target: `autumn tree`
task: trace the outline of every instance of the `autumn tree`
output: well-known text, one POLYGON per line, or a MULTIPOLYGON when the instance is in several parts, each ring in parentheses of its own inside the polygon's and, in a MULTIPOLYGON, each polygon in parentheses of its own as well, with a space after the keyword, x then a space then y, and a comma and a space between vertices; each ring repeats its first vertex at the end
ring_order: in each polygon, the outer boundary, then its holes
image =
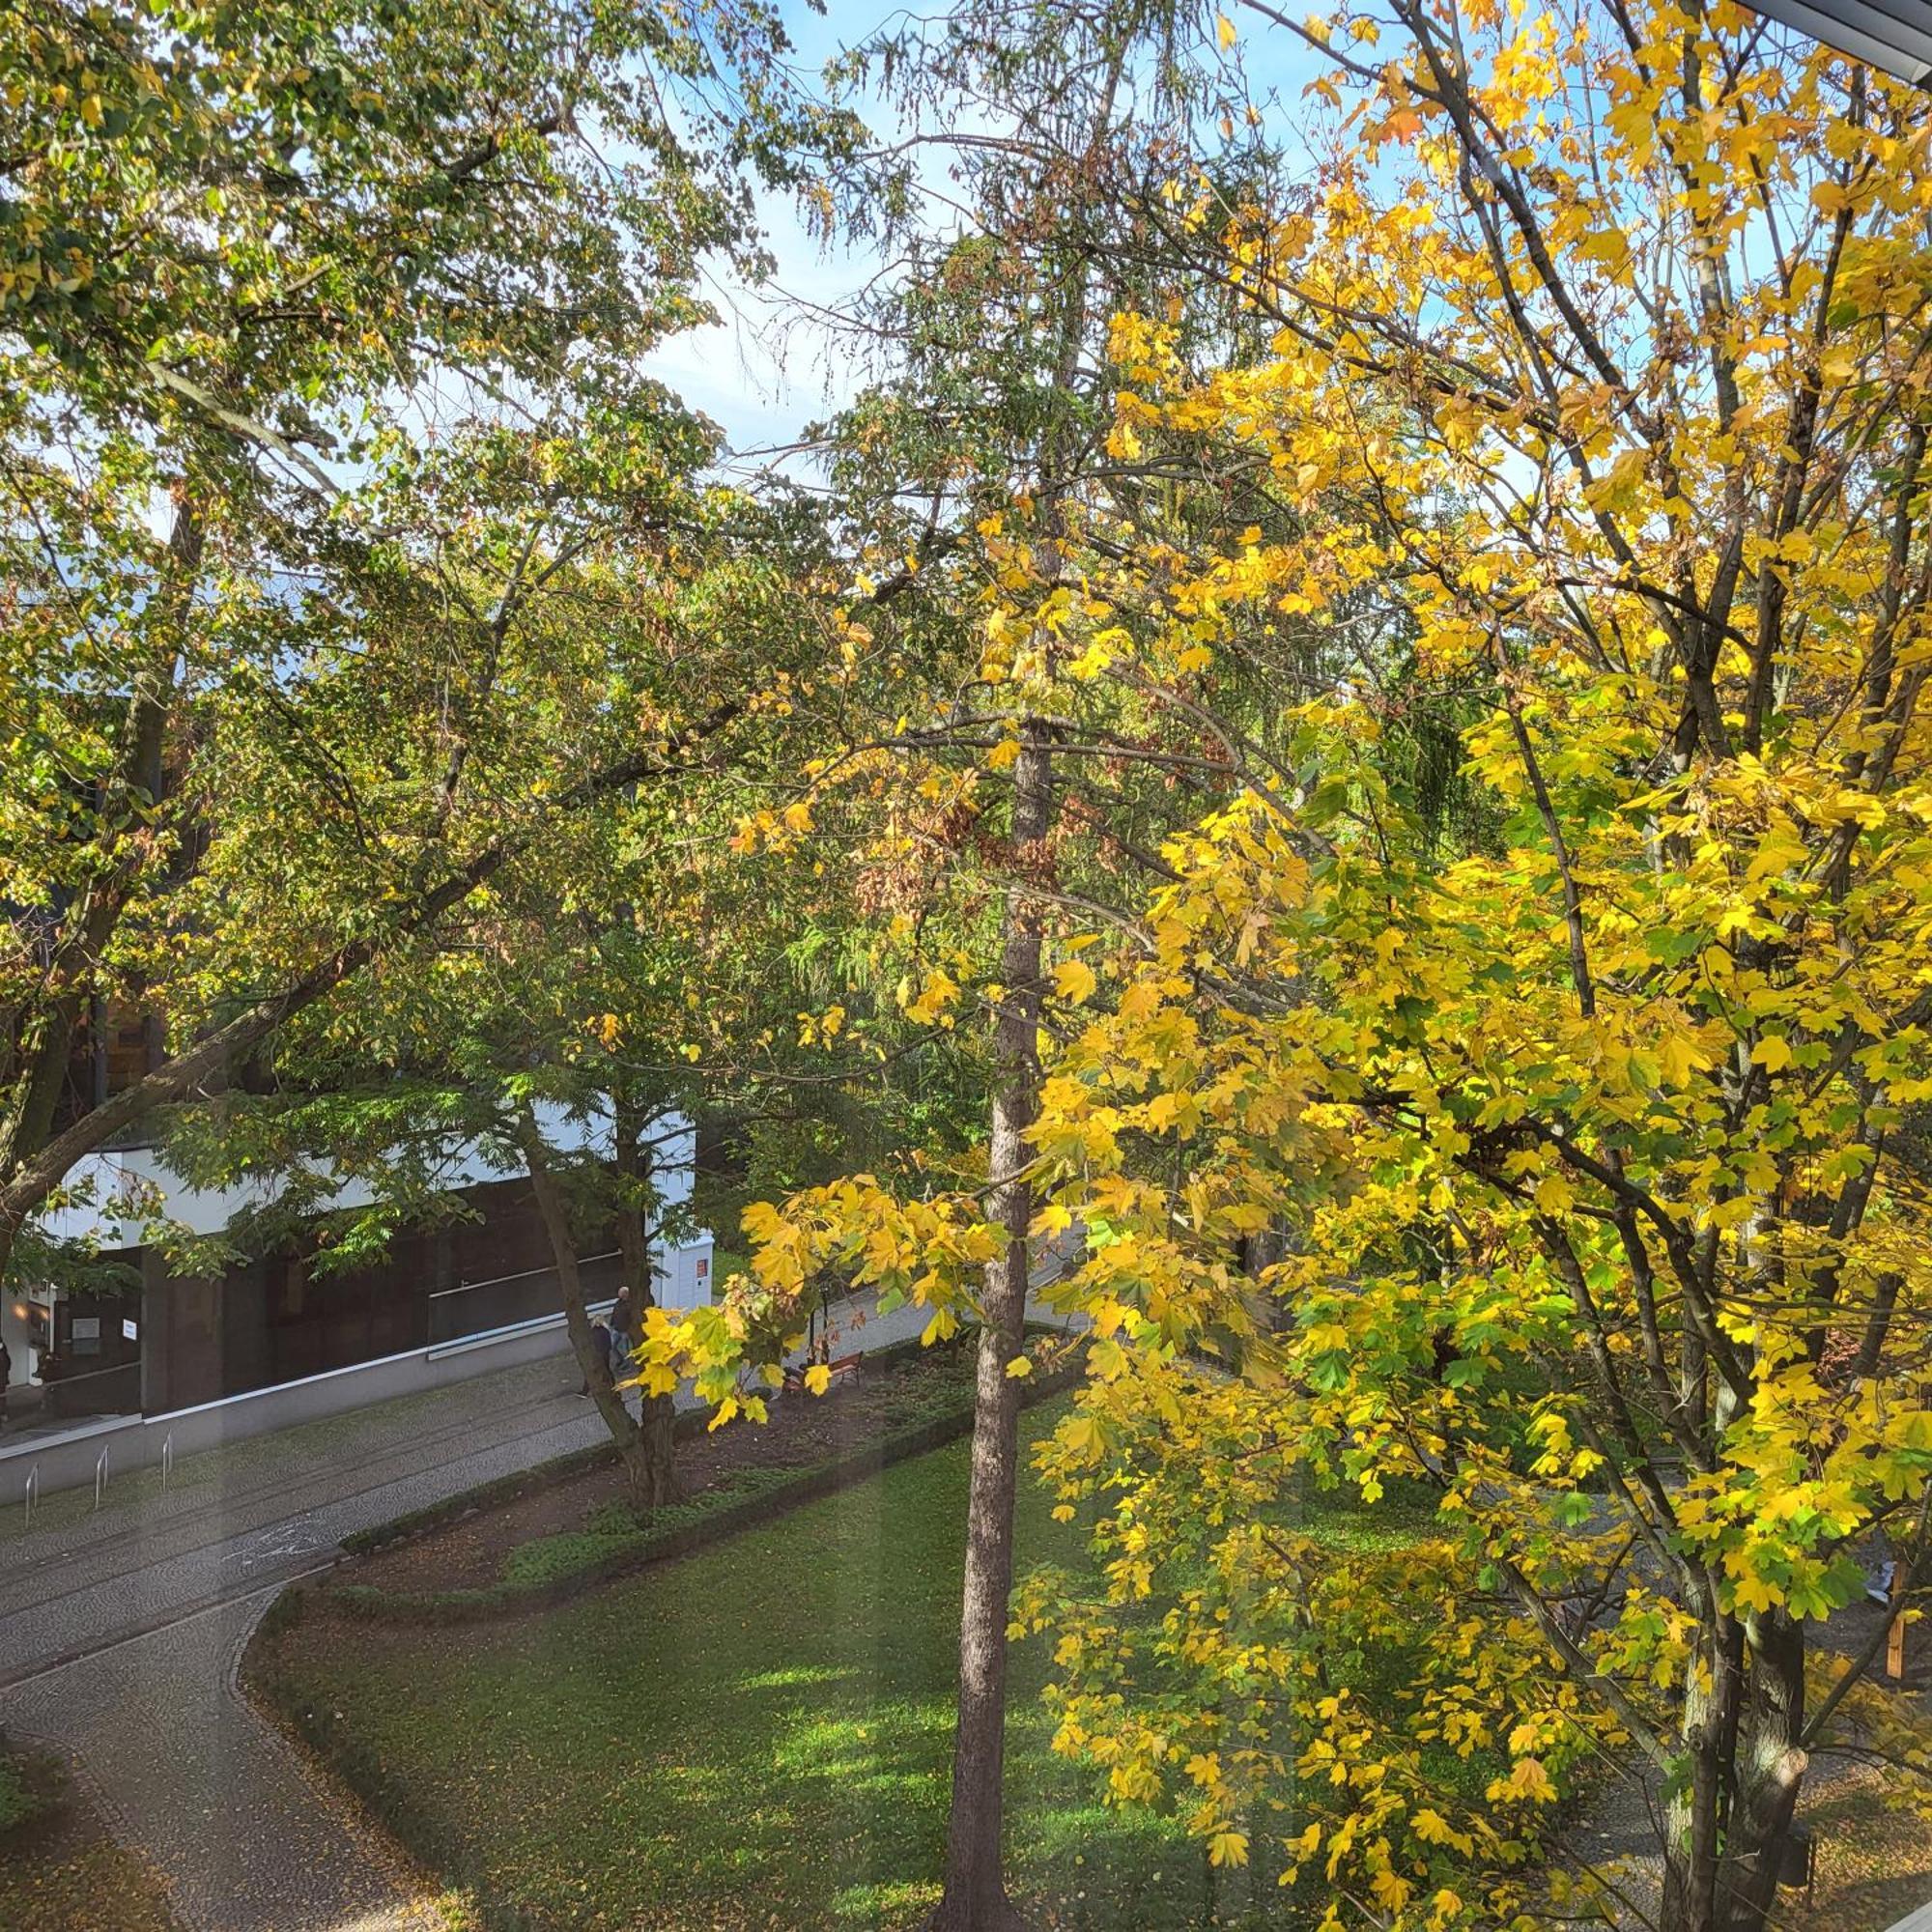
POLYGON ((659 1244, 685 1233, 688 1169, 671 1187, 668 1121, 781 1066, 798 1019, 791 977, 767 962, 805 895, 778 876, 790 855, 773 853, 763 913, 740 900, 754 868, 729 849, 737 826, 795 774, 831 644, 829 606, 814 602, 814 520, 700 480, 713 435, 666 401, 644 421, 582 411, 565 431, 483 430, 446 445, 383 497, 384 547, 371 544, 355 574, 371 604, 344 628, 384 639, 387 672, 372 678, 363 651, 316 650, 299 712, 267 689, 247 728, 218 735, 203 753, 203 774, 233 799, 251 835, 213 849, 174 901, 253 934, 254 953, 204 967, 203 1001, 241 1004, 281 947, 305 945, 309 910, 408 898, 420 857, 403 840, 372 850, 398 799, 414 804, 433 838, 485 836, 501 858, 469 897, 458 945, 442 932, 396 940, 331 998, 292 1015, 239 1068, 239 1091, 179 1108, 166 1120, 170 1163, 206 1186, 276 1177, 273 1205, 222 1237, 226 1247, 297 1240, 318 1275, 367 1262, 398 1230, 463 1210, 439 1181, 456 1146, 474 1141, 500 1171, 526 1176, 551 1247, 569 1335, 643 1511, 674 1492, 669 1390, 648 1390, 638 1421, 593 1356, 580 1236, 614 1236, 636 1307, 650 1305, 659 1244), (328 811, 289 814, 268 781, 275 769, 303 760, 328 778, 328 811), (691 718, 706 721, 679 753, 639 760, 635 746, 668 748, 691 718), (364 1205, 336 1209, 345 1181, 364 1205))
POLYGON ((1319 188, 1288 221, 1252 221, 1203 178, 1176 196, 1175 231, 1276 326, 1273 355, 1247 366, 1189 367, 1157 313, 1116 323, 1135 438, 1234 438, 1304 515, 1292 541, 1228 531, 1122 567, 1187 614, 1208 654, 1249 610, 1372 626, 1479 708, 1462 742, 1486 836, 1443 843, 1389 778, 1403 694, 1340 676, 1291 704, 1292 754, 1164 848, 1173 875, 1109 966, 1111 1010, 1049 1068, 1035 1183, 1088 1224, 1096 1383, 1045 1460, 1068 1502, 1097 1498, 1103 1590, 1042 1584, 1027 1608, 1061 1633, 1061 1747, 1104 1766, 1117 1797, 1179 1800, 1223 1864, 1265 1857, 1336 1926, 1527 1923, 1579 1909, 1525 1874, 1585 1761, 1633 1752, 1662 1803, 1662 1925, 1755 1932, 1773 1910, 1809 1762, 1837 1749, 1897 1765, 1896 1798, 1922 1796, 1923 1731, 1871 1678, 1884 1631, 1846 1651, 1830 1618, 1861 1596, 1875 1547, 1918 1587, 1932 1447, 1924 1380, 1925 815, 1926 400, 1918 313, 1929 128, 1919 99, 1731 8, 1524 14, 1399 6, 1313 28, 1320 95, 1334 104, 1319 188), (1336 1485, 1372 1509, 1429 1497, 1434 1530, 1402 1565, 1310 1537, 1295 1512, 1336 1485), (1400 1640, 1411 1681, 1394 1703, 1364 1696, 1350 1658, 1400 1640), (1286 1216, 1299 1238, 1254 1285, 1239 1261, 1254 1229, 1286 1216), (1445 1776, 1444 1747, 1489 1775, 1445 1776))
MULTIPOLYGON (((930 1338, 976 1320, 980 1333, 949 1852, 934 1925, 1000 1928, 1015 1922, 1002 1864, 1005 1690, 1024 1314, 1037 1247, 1028 1138, 1036 1118, 1041 1042, 1092 990, 1093 973, 1053 942, 1111 899, 1135 899, 1151 846, 1183 810, 1175 773, 1229 773, 1232 763, 1142 659, 1109 649, 1108 623, 1139 625, 1141 610, 1113 613, 1088 581, 1090 530, 1165 504, 1175 480, 1113 439, 1106 318, 1120 303, 1156 298, 1168 262, 1149 215, 1195 122, 1213 128, 1229 85, 1189 21, 1163 7, 966 10, 893 30, 850 58, 854 71, 878 74, 904 118, 894 152, 945 159, 967 231, 910 236, 903 269, 855 320, 888 348, 889 367, 835 426, 825 452, 841 517, 864 548, 851 662, 855 727, 808 772, 818 838, 841 834, 882 918, 877 955, 903 959, 905 1016, 944 1039, 976 1032, 989 1124, 972 1160, 845 1178, 747 1215, 759 1249, 753 1278, 732 1286, 728 1318, 671 1324, 650 1338, 651 1359, 696 1373, 700 1393, 734 1407, 745 1372, 773 1360, 833 1277, 931 1304, 930 1338), (992 116, 991 132, 957 133, 960 114, 992 116)), ((1259 172, 1250 119, 1226 120, 1232 169, 1259 172)), ((1204 283, 1206 317, 1176 301, 1203 328, 1239 320, 1224 290, 1204 283)), ((917 175, 895 205, 920 204, 917 175)))
MULTIPOLYGON (((829 466, 876 575, 915 585, 882 629, 899 661, 923 643, 917 690, 886 688, 884 745, 903 762, 900 803, 860 843, 877 857, 896 853, 926 874, 913 942, 911 1014, 948 1028, 973 1010, 985 1021, 988 1128, 974 1192, 994 1229, 981 1282, 957 1312, 934 1274, 939 1333, 969 1311, 980 1326, 948 1857, 933 1926, 970 1929, 1015 1924, 1003 1869, 1005 1693, 1024 1319, 1036 1263, 1029 1152, 1049 997, 1086 973, 1076 960, 1053 970, 1049 928, 1093 870, 1118 868, 1150 814, 1133 782, 1166 762, 1144 698, 1096 688, 1068 634, 1094 613, 1082 574, 1093 501, 1161 487, 1110 441, 1104 320, 1116 305, 1151 297, 1162 273, 1145 212, 1193 128, 1221 121, 1232 170, 1259 168, 1251 118, 1225 116, 1230 85, 1195 22, 1172 7, 1103 3, 1080 8, 965 9, 888 31, 851 55, 852 70, 880 76, 902 120, 895 152, 915 157, 904 200, 921 205, 923 167, 944 163, 967 224, 908 237, 906 268, 860 319, 891 345, 894 365, 838 424, 829 466), (990 132, 956 133, 959 115, 991 118, 990 132)), ((866 762, 861 745, 828 766, 827 784, 866 762)), ((761 1283, 786 1299, 807 1284, 775 1274, 761 1283)), ((871 1185, 819 1199, 868 1202, 871 1185)))

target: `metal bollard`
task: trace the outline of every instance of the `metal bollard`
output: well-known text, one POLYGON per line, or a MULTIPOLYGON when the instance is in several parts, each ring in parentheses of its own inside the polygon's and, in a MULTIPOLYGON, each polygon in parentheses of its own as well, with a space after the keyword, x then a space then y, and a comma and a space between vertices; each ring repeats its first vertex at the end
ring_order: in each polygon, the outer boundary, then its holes
POLYGON ((39 1489, 39 1472, 37 1463, 31 1467, 24 1486, 25 1520, 25 1528, 30 1530, 34 1509, 38 1498, 39 1489))
POLYGON ((164 1436, 160 1463, 160 1486, 162 1494, 166 1493, 171 1476, 173 1464, 172 1431, 164 1436))
POLYGON ((98 1511, 101 1505, 106 1478, 108 1451, 103 1447, 97 1462, 95 1485, 95 1510, 98 1511))

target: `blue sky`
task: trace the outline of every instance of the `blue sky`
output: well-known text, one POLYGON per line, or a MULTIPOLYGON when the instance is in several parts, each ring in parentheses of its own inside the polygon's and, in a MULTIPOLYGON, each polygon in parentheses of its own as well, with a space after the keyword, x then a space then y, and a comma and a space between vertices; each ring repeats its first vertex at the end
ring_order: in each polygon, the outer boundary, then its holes
MULTIPOLYGON (((769 286, 750 289, 714 264, 707 292, 722 316, 718 325, 669 341, 649 360, 648 369, 723 428, 732 451, 741 455, 790 443, 809 422, 821 418, 853 394, 860 381, 848 344, 811 315, 812 308, 835 308, 878 273, 882 262, 870 248, 827 247, 807 233, 786 198, 766 194, 759 205, 767 241, 778 267, 769 286)), ((1302 87, 1319 64, 1293 36, 1266 24, 1236 0, 1221 0, 1240 33, 1235 56, 1248 74, 1256 98, 1280 133, 1300 121, 1302 87)), ((814 83, 827 59, 909 14, 893 0, 829 0, 823 16, 799 0, 784 0, 783 12, 801 78, 814 83)), ((893 126, 890 110, 876 108, 868 117, 882 135, 893 126)), ((931 162, 936 186, 946 166, 943 155, 931 162)))
MULTIPOLYGON (((770 194, 760 197, 760 216, 777 270, 768 286, 749 289, 721 265, 712 264, 706 292, 722 318, 718 325, 672 339, 648 360, 648 370, 723 428, 732 450, 739 454, 792 442, 806 425, 824 416, 855 391, 857 379, 835 334, 811 318, 812 307, 833 307, 857 292, 877 272, 881 262, 869 248, 827 247, 807 233, 788 198, 770 194)), ((785 0, 783 11, 802 78, 815 82, 826 61, 844 47, 864 40, 901 11, 887 0, 831 1, 823 17, 798 0, 785 0)))

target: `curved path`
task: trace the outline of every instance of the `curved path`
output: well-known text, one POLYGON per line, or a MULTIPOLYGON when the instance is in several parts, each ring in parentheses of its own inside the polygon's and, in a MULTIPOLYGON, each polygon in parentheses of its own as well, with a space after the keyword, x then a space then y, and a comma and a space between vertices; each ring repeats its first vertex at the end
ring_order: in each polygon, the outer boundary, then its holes
POLYGON ((242 1653, 258 1621, 286 1583, 333 1562, 344 1535, 596 1440, 602 1425, 576 1391, 574 1365, 559 1356, 185 1462, 169 1494, 137 1480, 101 1509, 0 1540, 0 1727, 53 1749, 74 1767, 115 1835, 159 1873, 184 1932, 428 1932, 443 1922, 378 1834, 351 1807, 318 1786, 304 1761, 246 1700, 236 1678, 242 1653))
MULTIPOLYGON (((443 1921, 391 1850, 354 1809, 318 1785, 305 1762, 249 1704, 236 1682, 241 1651, 281 1587, 336 1560, 343 1536, 599 1440, 602 1424, 576 1392, 575 1363, 561 1355, 185 1460, 165 1496, 155 1480, 131 1479, 97 1513, 82 1514, 91 1496, 54 1496, 28 1532, 15 1503, 0 1525, 0 1728, 46 1745, 72 1764, 118 1838, 160 1872, 185 1932, 426 1932, 443 1921)), ((864 1347, 879 1347, 920 1332, 922 1310, 845 1317, 864 1347)))
POLYGON ((247 1703, 235 1675, 243 1645, 281 1584, 276 1583, 31 1678, 0 1698, 0 1717, 10 1732, 54 1747, 75 1766, 112 1833, 143 1856, 166 1885, 170 1908, 186 1932, 436 1932, 444 1922, 378 1836, 345 1805, 318 1788, 294 1749, 247 1703))

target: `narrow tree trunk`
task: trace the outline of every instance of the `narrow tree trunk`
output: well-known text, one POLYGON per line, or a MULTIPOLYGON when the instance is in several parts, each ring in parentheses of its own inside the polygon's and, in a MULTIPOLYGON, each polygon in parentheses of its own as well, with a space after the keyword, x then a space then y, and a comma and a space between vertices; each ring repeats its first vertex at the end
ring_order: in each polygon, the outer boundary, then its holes
POLYGON ((1849 1373, 1855 1380, 1874 1377, 1880 1366, 1903 1280, 1903 1276, 1894 1271, 1888 1271, 1879 1276, 1874 1286, 1872 1305, 1859 1350, 1849 1373))
POLYGON ((1807 1758, 1800 1744, 1804 1726, 1804 1626, 1780 1612, 1751 1618, 1743 1630, 1726 1618, 1716 1636, 1708 1688, 1693 1679, 1689 1689, 1682 1733, 1690 1775, 1686 1786, 1667 1808, 1664 1880, 1659 1932, 1764 1932, 1773 1918, 1807 1758))
MULTIPOLYGON (((642 1141, 646 1122, 641 1109, 626 1098, 613 1098, 613 1161, 620 1184, 616 1225, 624 1283, 628 1285, 639 1320, 654 1303, 655 1271, 647 1222, 650 1201, 650 1159, 642 1141)), ((670 1394, 653 1396, 639 1390, 640 1409, 638 1431, 641 1476, 633 1491, 643 1490, 642 1507, 654 1508, 678 1499, 681 1492, 675 1469, 674 1402, 670 1394)))
MULTIPOLYGON (((1041 947, 1038 910, 1018 882, 1009 891, 1003 923, 1002 979, 1005 988, 997 1028, 999 1077, 992 1112, 989 1152, 994 1215, 1009 1235, 1006 1249, 987 1268, 977 1367, 967 1545, 960 1631, 960 1682, 947 1863, 943 1895, 929 1922, 935 1932, 1001 1932, 1025 1923, 1006 1896, 1003 1868, 1003 1786, 1009 1608, 1018 1456, 1019 1382, 1006 1372, 1023 1343, 1033 1196, 1025 1174, 1033 1153, 1026 1137, 1036 1118, 1041 947)), ((1050 760, 1044 724, 1030 721, 1014 767, 1013 867, 1021 882, 1040 864, 1050 807, 1050 760)))
POLYGON ((1717 1932, 1716 1902, 1719 1849, 1719 1739, 1722 1726, 1718 1698, 1722 1665, 1712 1661, 1707 1682, 1694 1666, 1689 1676, 1681 1731, 1688 1770, 1687 1781, 1665 1806, 1664 1868, 1659 1932, 1717 1932))
POLYGON ((52 1133, 75 1038, 79 1001, 74 995, 52 1001, 24 1032, 25 1060, 4 1112, 0 1112, 0 1172, 10 1176, 44 1149, 52 1133))
POLYGON ((1792 1836, 1797 1802, 1808 1759, 1800 1743, 1804 1725, 1804 1630, 1800 1622, 1779 1610, 1752 1617, 1747 1628, 1749 1677, 1734 1760, 1737 1793, 1730 1817, 1719 1923, 1723 1932, 1762 1932, 1773 1911, 1792 1836))
MULTIPOLYGON (((126 838, 130 816, 152 810, 163 794, 165 736, 176 695, 181 646, 170 642, 159 664, 130 664, 131 684, 115 769, 97 794, 93 841, 99 874, 62 915, 47 955, 40 1012, 15 1008, 0 1015, 0 1028, 8 1037, 1 1060, 9 1092, 0 1111, 0 1186, 9 1186, 51 1143, 83 1013, 92 1010, 96 1073, 84 1113, 99 1110, 107 1100, 99 1027, 101 961, 144 867, 151 863, 145 841, 126 838)), ((186 635, 205 548, 206 528, 183 491, 174 515, 158 596, 149 609, 159 613, 163 639, 186 635)), ((67 1174, 49 1175, 34 1200, 17 1200, 11 1226, 0 1214, 0 1282, 21 1228, 67 1174)))
POLYGON ((528 1172, 537 1208, 554 1260, 568 1336, 589 1394, 616 1447, 623 1464, 633 1507, 641 1514, 654 1507, 650 1497, 652 1479, 638 1428, 602 1361, 596 1356, 567 1205, 531 1113, 525 1108, 517 1119, 515 1133, 528 1172))

